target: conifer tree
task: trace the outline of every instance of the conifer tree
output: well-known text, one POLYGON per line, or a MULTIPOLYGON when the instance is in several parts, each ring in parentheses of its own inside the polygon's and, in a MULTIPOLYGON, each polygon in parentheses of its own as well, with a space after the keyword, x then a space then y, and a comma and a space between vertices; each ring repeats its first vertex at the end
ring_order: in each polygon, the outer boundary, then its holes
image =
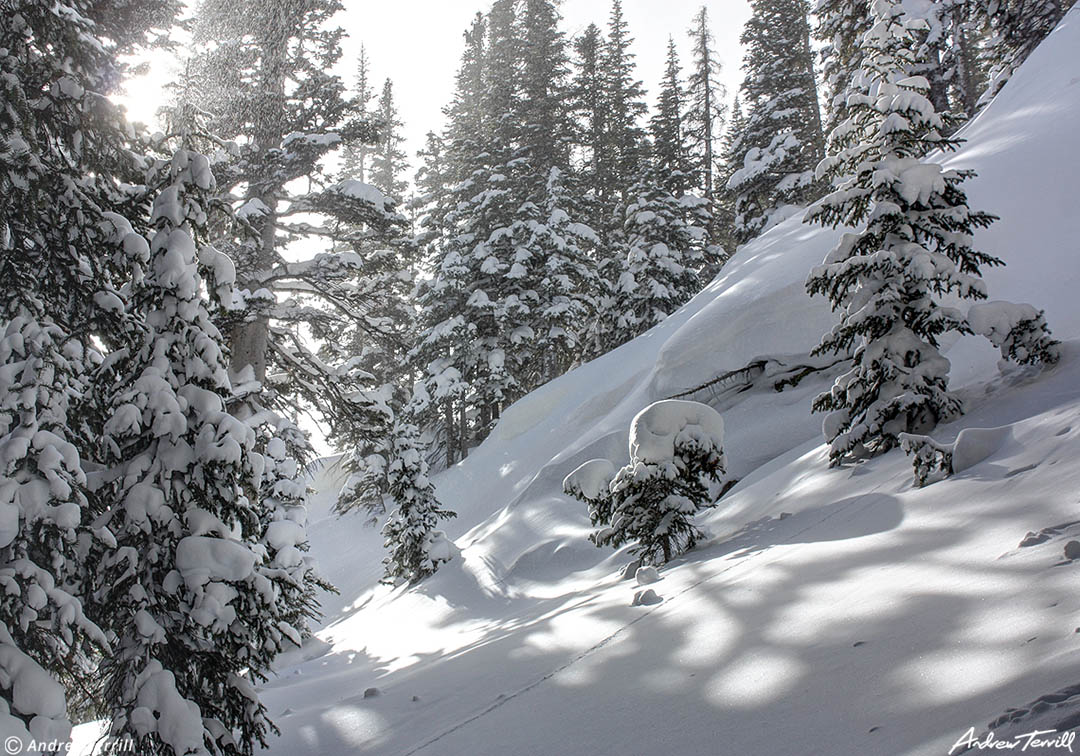
POLYGON ((401 130, 404 125, 400 119, 394 101, 392 80, 386 79, 378 103, 376 114, 379 132, 376 147, 372 150, 371 175, 371 183, 388 197, 400 202, 404 195, 408 185, 402 177, 408 166, 406 156, 402 148, 403 140, 401 130))
POLYGON ((742 157, 729 181, 728 189, 736 195, 736 236, 741 242, 753 238, 775 222, 785 207, 808 204, 816 191, 813 181, 813 169, 824 153, 824 147, 805 4, 804 0, 753 0, 753 12, 741 36, 746 52, 743 68, 746 74, 740 93, 749 110, 743 138, 740 143, 742 157))
POLYGON ((986 49, 986 57, 990 64, 989 86, 982 99, 986 101, 1000 90, 1019 66, 1054 28, 1073 4, 1072 0, 979 0, 970 5, 975 24, 987 31, 990 36, 986 49))
POLYGON ((603 142, 606 126, 605 93, 601 69, 603 38, 601 31, 595 24, 590 24, 574 42, 573 78, 570 95, 576 122, 575 138, 580 181, 583 193, 594 200, 592 207, 593 213, 588 220, 589 224, 598 231, 603 230, 606 219, 602 216, 600 200, 609 194, 611 187, 602 181, 601 168, 604 147, 603 142))
MULTIPOLYGON (((600 77, 603 88, 606 126, 598 163, 598 182, 607 186, 620 197, 626 193, 639 173, 645 154, 645 133, 638 121, 648 111, 644 99, 644 87, 635 74, 634 54, 629 50, 633 42, 623 15, 621 0, 613 0, 608 25, 608 33, 603 45, 600 60, 600 77)), ((617 227, 621 226, 621 213, 617 211, 611 222, 617 227)))
POLYGON ((654 115, 650 121, 651 145, 651 165, 667 191, 679 198, 696 186, 696 176, 691 161, 689 132, 685 107, 680 65, 674 41, 669 36, 665 69, 654 115))
POLYGON ((709 23, 707 7, 703 5, 695 16, 688 33, 692 43, 693 61, 687 81, 685 122, 689 143, 698 164, 697 172, 698 178, 697 184, 706 199, 712 200, 717 186, 717 167, 721 157, 720 136, 724 130, 726 114, 726 91, 719 79, 721 65, 719 57, 714 49, 714 39, 709 23))
POLYGON ((630 192, 624 227, 627 251, 624 271, 618 280, 615 316, 616 344, 631 339, 667 317, 700 289, 699 272, 705 263, 710 216, 707 199, 688 193, 695 181, 683 122, 682 87, 678 57, 673 40, 669 40, 667 62, 655 114, 650 123, 652 137, 649 164, 630 192))
MULTIPOLYGON (((214 187, 207 158, 181 149, 165 168, 164 184, 154 202, 151 220, 155 229, 150 243, 117 220, 119 242, 146 265, 133 280, 130 306, 147 317, 128 334, 130 347, 104 366, 98 384, 110 403, 110 416, 103 428, 108 471, 94 493, 105 508, 93 524, 110 539, 96 562, 94 604, 113 639, 111 653, 103 659, 105 698, 114 738, 132 738, 141 752, 250 754, 274 729, 254 691, 278 651, 298 645, 301 633, 280 618, 288 610, 259 569, 262 532, 258 480, 253 431, 227 412, 231 392, 223 341, 201 298, 195 232, 207 220, 205 195, 214 187)), ((306 541, 302 528, 291 534, 296 544, 306 541)), ((203 260, 218 253, 207 248, 203 260)))
POLYGON ((0 30, 0 327, 0 513, 0 679, 0 715, 5 735, 42 742, 67 739, 69 727, 63 683, 72 689, 93 677, 93 659, 109 650, 107 639, 84 605, 89 577, 84 548, 109 542, 92 528, 93 493, 88 475, 102 462, 99 429, 106 412, 99 395, 90 390, 93 372, 109 352, 121 345, 117 338, 128 326, 122 283, 130 273, 131 252, 114 242, 111 219, 130 217, 142 228, 145 193, 139 188, 142 166, 133 130, 109 99, 126 71, 121 61, 156 42, 156 29, 170 29, 178 9, 173 2, 93 2, 70 0, 54 3, 16 0, 5 4, 0 30))
MULTIPOLYGON (((854 367, 837 379, 831 391, 815 398, 814 410, 828 412, 823 427, 833 464, 887 451, 897 445, 900 433, 922 433, 961 411, 959 399, 947 389, 949 362, 939 351, 939 338, 946 332, 973 333, 972 325, 962 311, 941 304, 941 296, 975 301, 987 297, 981 269, 1002 262, 971 247, 974 230, 991 224, 994 216, 969 209, 961 184, 971 172, 944 169, 938 164, 919 161, 932 148, 954 149, 958 142, 942 135, 943 122, 928 98, 929 83, 922 77, 908 75, 918 61, 911 27, 923 28, 905 19, 902 7, 888 0, 874 0, 872 28, 862 38, 862 70, 847 99, 848 118, 834 133, 837 152, 823 161, 818 171, 834 177, 835 190, 807 213, 807 222, 864 227, 860 232, 843 234, 839 245, 807 279, 807 292, 826 295, 841 319, 816 350, 854 354, 854 367)), ((1038 322, 1014 323, 1015 337, 1028 342, 1023 356, 1036 354, 1051 362, 1057 358, 1040 315, 1038 322)), ((1006 352, 1008 338, 998 338, 1006 352)))
POLYGON ((478 12, 465 36, 465 46, 457 76, 453 101, 444 111, 448 119, 444 135, 439 139, 445 167, 438 170, 445 179, 427 196, 428 210, 421 223, 426 238, 436 245, 430 251, 434 276, 418 285, 419 336, 409 358, 424 381, 426 402, 416 411, 425 428, 441 424, 446 466, 450 466, 467 452, 464 427, 465 403, 470 388, 467 377, 476 361, 476 325, 468 316, 468 303, 472 295, 469 264, 470 245, 477 235, 463 225, 461 209, 486 188, 485 171, 489 126, 484 105, 484 73, 487 45, 487 18, 478 12))
POLYGON ((630 427, 630 462, 616 472, 608 460, 590 460, 564 478, 564 491, 589 504, 590 521, 599 528, 589 537, 597 546, 619 546, 632 541, 631 553, 639 554, 645 564, 661 565, 694 546, 704 534, 692 519, 695 514, 714 505, 712 493, 726 471, 723 444, 724 427, 722 418, 709 406, 690 401, 664 400, 653 404, 638 413, 630 427))
MULTIPOLYGON (((367 134, 358 134, 355 138, 346 140, 342 152, 341 168, 339 176, 341 180, 352 179, 365 183, 369 165, 371 150, 367 134)), ((370 61, 365 46, 361 45, 360 52, 357 59, 356 78, 353 91, 352 106, 362 121, 373 121, 376 115, 371 112, 371 102, 375 96, 371 81, 370 61)))
POLYGON ((860 69, 861 59, 860 38, 870 26, 870 0, 817 0, 812 12, 817 20, 813 35, 821 44, 820 56, 824 81, 823 102, 825 117, 823 133, 827 139, 834 129, 846 119, 846 95, 849 87, 860 69))

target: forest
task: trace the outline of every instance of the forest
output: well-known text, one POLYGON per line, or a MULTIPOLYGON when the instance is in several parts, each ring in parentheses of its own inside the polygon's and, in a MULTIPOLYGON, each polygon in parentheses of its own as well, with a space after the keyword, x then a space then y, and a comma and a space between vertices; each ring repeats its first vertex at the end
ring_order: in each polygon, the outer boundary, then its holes
MULTIPOLYGON (((729 261, 786 220, 843 232, 820 264, 797 271, 807 296, 825 301, 835 321, 804 361, 775 379, 776 390, 825 379, 806 411, 822 429, 827 467, 850 467, 902 448, 921 486, 960 472, 957 449, 928 435, 966 411, 943 353, 956 336, 979 336, 1011 364, 1049 370, 1065 353, 1043 304, 998 301, 982 275, 1005 263, 978 243, 1002 208, 969 207, 965 186, 976 172, 944 165, 975 120, 1071 9, 1071 0, 752 0, 739 51, 717 49, 710 2, 689 18, 672 18, 663 79, 644 84, 621 0, 612 0, 609 15, 570 35, 555 0, 496 0, 463 29, 454 91, 425 93, 445 104, 418 154, 407 155, 393 77, 375 82, 368 53, 343 60, 344 21, 361 3, 319 0, 3 0, 0 48, 0 734, 39 744, 67 742, 75 725, 101 721, 108 736, 142 754, 253 754, 273 744, 280 726, 260 697, 280 655, 306 646, 319 626, 321 602, 336 591, 309 544, 306 506, 322 443, 342 454, 333 510, 380 528, 382 581, 403 590, 420 585, 461 554, 447 527, 456 513, 437 476, 466 462, 516 402, 660 326, 728 270, 729 261), (167 51, 177 63, 156 125, 131 123, 116 96, 152 50, 167 51), (730 94, 721 81, 721 62, 741 55, 742 84, 730 94)), ((700 403, 667 397, 634 417, 628 463, 578 459, 563 486, 588 518, 596 547, 632 547, 638 568, 661 568, 708 538, 693 520, 737 484, 725 457, 723 420, 700 403)))

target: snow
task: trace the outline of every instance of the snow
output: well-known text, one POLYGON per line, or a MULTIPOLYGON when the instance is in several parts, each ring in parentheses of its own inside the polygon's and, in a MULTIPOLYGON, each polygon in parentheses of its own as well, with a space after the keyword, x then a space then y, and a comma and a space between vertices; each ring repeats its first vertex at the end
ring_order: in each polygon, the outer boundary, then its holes
POLYGON ((392 203, 377 187, 354 179, 345 179, 330 187, 329 191, 370 204, 382 211, 386 211, 392 203))
MULTIPOLYGON (((1042 307, 1055 336, 1064 341, 1061 364, 1047 371, 998 365, 1000 354, 981 336, 952 337, 940 346, 968 413, 932 433, 959 456, 963 470, 926 488, 913 487, 910 460, 899 450, 853 467, 830 468, 811 400, 844 366, 814 371, 780 394, 773 389, 774 366, 810 365, 807 354, 834 322, 825 301, 806 297, 802 281, 837 243, 839 234, 788 219, 743 248, 699 296, 642 336, 531 393, 507 409, 485 443, 436 479, 439 500, 459 515, 444 526, 460 555, 416 587, 379 585, 383 552, 379 531, 358 514, 335 517, 331 505, 345 478, 335 459, 313 470, 308 536, 323 573, 342 593, 323 598, 324 622, 315 637, 280 663, 260 694, 282 732, 267 753, 492 756, 506 754, 634 754, 657 744, 676 754, 945 754, 973 726, 977 734, 1009 707, 1030 712, 1000 726, 999 736, 1043 727, 1076 712, 1075 701, 1034 712, 1032 701, 1074 685, 1080 675, 1075 564, 1060 562, 1065 541, 1080 538, 1076 500, 1080 477, 1080 265, 1074 257, 1080 180, 1072 150, 1080 114, 1080 13, 1074 11, 962 134, 969 142, 944 160, 946 170, 974 169, 980 175, 965 183, 971 205, 1002 217, 975 238, 978 248, 1009 263, 985 274, 993 296, 1042 307), (621 578, 628 553, 592 547, 586 506, 561 493, 564 485, 599 494, 609 473, 629 460, 631 423, 649 407, 764 357, 769 368, 732 377, 730 387, 694 395, 721 413, 728 472, 740 482, 698 521, 712 537, 663 568, 663 581, 647 588, 621 578), (1026 533, 1045 531, 1046 541, 1020 547, 1026 533)), ((664 409, 636 426, 637 449, 662 456, 689 413, 664 409)), ((685 426, 716 434, 705 413, 685 426)))
POLYGON ((185 582, 190 587, 203 586, 210 580, 241 581, 251 575, 257 556, 244 544, 226 539, 203 536, 186 536, 177 545, 175 563, 185 582))
POLYGON ((585 499, 597 499, 604 495, 608 492, 611 481, 615 475, 615 466, 608 459, 594 459, 584 463, 563 479, 563 490, 571 494, 580 493, 585 499))
POLYGON ((974 428, 970 427, 962 429, 957 436, 953 449, 952 464, 954 473, 958 473, 973 467, 998 451, 1006 440, 1011 438, 1011 425, 998 428, 974 428))
POLYGON ((629 440, 630 458, 651 463, 663 463, 675 458, 677 446, 694 442, 703 447, 723 448, 724 424, 720 414, 710 407, 697 402, 681 400, 665 400, 653 404, 640 412, 631 423, 629 440))

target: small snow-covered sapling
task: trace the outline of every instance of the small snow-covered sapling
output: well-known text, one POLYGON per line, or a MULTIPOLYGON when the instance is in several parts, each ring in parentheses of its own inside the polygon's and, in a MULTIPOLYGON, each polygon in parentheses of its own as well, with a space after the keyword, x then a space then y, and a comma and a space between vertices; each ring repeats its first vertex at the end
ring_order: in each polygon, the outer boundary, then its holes
POLYGON ((651 405, 637 415, 631 424, 629 444, 630 463, 616 471, 609 461, 600 459, 588 461, 564 479, 564 490, 589 505, 590 520, 599 528, 589 537, 598 546, 633 543, 632 552, 646 564, 663 564, 695 545, 704 533, 693 523, 693 516, 703 509, 714 506, 715 492, 725 471, 723 447, 723 420, 717 412, 706 405, 691 401, 665 400, 651 405))

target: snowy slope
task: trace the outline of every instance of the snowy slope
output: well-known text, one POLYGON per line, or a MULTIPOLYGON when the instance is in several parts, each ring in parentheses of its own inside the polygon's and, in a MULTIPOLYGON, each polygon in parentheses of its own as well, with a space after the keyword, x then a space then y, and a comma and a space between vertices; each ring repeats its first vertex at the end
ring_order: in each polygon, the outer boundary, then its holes
MULTIPOLYGON (((609 754, 944 754, 970 728, 980 733, 993 717, 1080 681, 1079 565, 1062 561, 1063 543, 1079 534, 1080 490, 1080 167, 1076 131, 1080 118, 1080 13, 1074 10, 963 135, 970 141, 947 164, 979 172, 966 186, 973 207, 1000 214, 1000 221, 977 237, 979 247, 1009 263, 987 275, 991 297, 1030 302, 1045 309, 1055 335, 1068 341, 1064 363, 1047 373, 997 367, 997 352, 977 339, 961 339, 948 350, 955 386, 963 386, 970 412, 934 435, 948 441, 963 427, 1011 426, 989 458, 947 481, 913 490, 909 461, 898 451, 855 468, 830 469, 809 399, 832 379, 822 375, 778 395, 766 385, 720 399, 729 468, 742 481, 703 522, 714 538, 661 571, 658 606, 630 607, 635 587, 617 574, 628 557, 591 546, 585 507, 561 494, 562 477, 593 456, 625 462, 629 421, 643 407, 767 355, 798 362, 833 322, 824 302, 807 299, 802 282, 838 236, 790 219, 741 250, 713 283, 683 309, 642 337, 532 393, 509 409, 484 445, 437 480, 440 499, 460 515, 446 527, 464 554, 414 590, 377 586, 382 538, 358 516, 338 518, 329 510, 341 472, 329 463, 313 478, 312 545, 325 573, 342 591, 325 602, 326 620, 316 639, 281 663, 262 693, 282 733, 270 753, 477 756, 609 754), (1060 525, 1042 541, 1020 548, 1026 533, 1060 525)), ((1063 694, 1011 725, 1020 733, 1080 710, 1063 694)))

